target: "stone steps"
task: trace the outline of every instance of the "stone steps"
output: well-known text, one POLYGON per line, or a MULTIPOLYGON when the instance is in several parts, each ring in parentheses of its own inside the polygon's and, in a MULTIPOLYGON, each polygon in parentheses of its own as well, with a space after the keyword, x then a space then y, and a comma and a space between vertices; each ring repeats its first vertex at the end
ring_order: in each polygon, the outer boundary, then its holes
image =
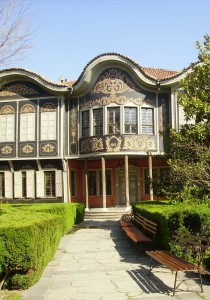
POLYGON ((110 219, 108 220, 117 219, 119 220, 123 214, 125 214, 127 211, 125 207, 121 207, 123 208, 112 208, 102 209, 90 209, 86 211, 85 212, 85 220, 105 219, 110 219))

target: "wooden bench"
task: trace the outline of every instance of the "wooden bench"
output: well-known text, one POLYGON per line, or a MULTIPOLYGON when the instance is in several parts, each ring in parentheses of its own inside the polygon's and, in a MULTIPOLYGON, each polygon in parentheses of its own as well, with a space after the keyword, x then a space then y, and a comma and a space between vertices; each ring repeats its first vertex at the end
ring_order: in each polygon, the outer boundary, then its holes
POLYGON ((155 237, 157 228, 157 224, 144 217, 137 213, 135 214, 129 214, 131 215, 125 214, 120 221, 122 228, 127 236, 135 243, 155 243, 155 237))
POLYGON ((160 264, 166 267, 172 271, 175 271, 175 277, 173 291, 173 297, 175 294, 177 286, 178 287, 177 283, 177 279, 178 271, 182 271, 185 272, 189 271, 193 272, 198 273, 200 281, 201 291, 203 293, 202 276, 201 278, 202 268, 202 264, 205 253, 209 248, 210 243, 210 239, 203 237, 196 236, 180 231, 176 231, 176 235, 173 237, 174 239, 173 247, 171 252, 158 250, 154 251, 145 251, 151 258, 151 262, 149 272, 149 276, 153 268, 158 264, 160 264), (173 254, 173 249, 178 248, 189 255, 189 251, 194 259, 195 263, 190 262, 173 254))

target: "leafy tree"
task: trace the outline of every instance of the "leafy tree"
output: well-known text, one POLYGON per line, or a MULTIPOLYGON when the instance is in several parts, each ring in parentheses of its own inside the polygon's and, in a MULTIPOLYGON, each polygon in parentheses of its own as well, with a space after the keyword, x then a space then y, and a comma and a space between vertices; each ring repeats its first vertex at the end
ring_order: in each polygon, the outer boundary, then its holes
POLYGON ((182 93, 178 93, 178 102, 184 109, 186 124, 180 127, 179 132, 171 130, 170 144, 169 149, 169 157, 168 161, 171 168, 169 179, 170 184, 164 186, 164 190, 171 198, 183 201, 205 201, 209 198, 210 186, 210 99, 210 37, 207 33, 204 37, 204 43, 197 42, 197 46, 199 53, 198 57, 199 62, 190 66, 192 67, 186 70, 186 77, 180 81, 182 93))

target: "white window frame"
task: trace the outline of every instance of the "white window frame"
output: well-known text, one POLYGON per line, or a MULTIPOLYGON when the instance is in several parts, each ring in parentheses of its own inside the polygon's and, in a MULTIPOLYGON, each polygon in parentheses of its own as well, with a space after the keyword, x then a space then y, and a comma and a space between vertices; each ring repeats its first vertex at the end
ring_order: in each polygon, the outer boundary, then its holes
POLYGON ((156 117, 155 113, 156 113, 155 107, 151 106, 147 105, 149 106, 143 105, 145 106, 141 106, 140 113, 140 131, 142 135, 148 135, 152 136, 156 135, 156 117), (144 133, 142 130, 142 110, 145 109, 151 109, 153 114, 153 133, 144 133))
POLYGON ((138 106, 131 105, 127 105, 123 107, 123 123, 122 121, 123 127, 123 132, 124 134, 137 135, 139 131, 139 113, 138 106), (125 131, 125 109, 135 109, 136 111, 136 132, 134 133, 131 132, 127 133, 125 131))

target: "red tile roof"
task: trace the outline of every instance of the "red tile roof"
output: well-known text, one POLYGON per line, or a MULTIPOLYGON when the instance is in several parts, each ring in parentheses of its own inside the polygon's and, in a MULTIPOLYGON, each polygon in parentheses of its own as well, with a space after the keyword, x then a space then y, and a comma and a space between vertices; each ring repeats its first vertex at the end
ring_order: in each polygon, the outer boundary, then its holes
POLYGON ((163 69, 149 68, 141 67, 141 69, 145 75, 146 75, 156 80, 161 81, 159 80, 170 79, 168 78, 173 77, 179 74, 180 72, 169 70, 163 69))

